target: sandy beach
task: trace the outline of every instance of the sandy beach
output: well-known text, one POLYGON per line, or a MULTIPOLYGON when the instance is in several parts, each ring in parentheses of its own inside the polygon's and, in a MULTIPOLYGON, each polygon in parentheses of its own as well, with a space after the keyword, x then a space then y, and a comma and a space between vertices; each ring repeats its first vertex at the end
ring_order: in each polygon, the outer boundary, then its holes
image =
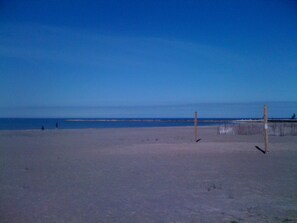
POLYGON ((207 127, 199 128, 199 143, 194 143, 194 131, 192 127, 173 127, 169 128, 131 128, 105 129, 26 131, 0 131, 0 162, 1 166, 0 179, 0 223, 32 222, 181 222, 297 222, 297 136, 270 136, 270 153, 264 154, 256 149, 255 144, 263 149, 263 137, 258 135, 251 136, 235 135, 217 135, 217 127, 207 127))

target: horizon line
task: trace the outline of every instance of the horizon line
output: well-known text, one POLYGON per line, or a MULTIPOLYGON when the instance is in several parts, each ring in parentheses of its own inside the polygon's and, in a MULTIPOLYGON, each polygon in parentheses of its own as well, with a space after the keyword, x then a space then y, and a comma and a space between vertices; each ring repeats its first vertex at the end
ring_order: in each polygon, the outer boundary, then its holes
POLYGON ((15 106, 0 106, 0 109, 27 108, 34 109, 45 108, 121 108, 128 107, 126 108, 141 107, 179 107, 188 106, 201 105, 206 104, 204 105, 215 104, 221 104, 219 105, 226 104, 263 104, 263 105, 271 103, 297 103, 297 101, 289 100, 283 101, 280 100, 276 101, 258 101, 238 102, 207 102, 187 103, 167 104, 157 104, 137 105, 86 105, 43 105, 35 105, 15 106))

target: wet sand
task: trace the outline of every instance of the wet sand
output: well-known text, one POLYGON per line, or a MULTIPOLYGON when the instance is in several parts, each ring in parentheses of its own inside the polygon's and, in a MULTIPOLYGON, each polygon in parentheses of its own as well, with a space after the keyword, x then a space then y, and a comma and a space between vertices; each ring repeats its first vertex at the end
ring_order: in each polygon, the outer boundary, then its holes
POLYGON ((0 131, 0 222, 128 222, 273 222, 297 222, 297 136, 270 136, 270 152, 266 155, 256 149, 255 144, 263 149, 263 136, 218 135, 215 127, 199 128, 199 143, 194 143, 194 130, 190 127, 177 127, 175 128, 135 128, 113 129, 61 130, 35 131, 0 131))

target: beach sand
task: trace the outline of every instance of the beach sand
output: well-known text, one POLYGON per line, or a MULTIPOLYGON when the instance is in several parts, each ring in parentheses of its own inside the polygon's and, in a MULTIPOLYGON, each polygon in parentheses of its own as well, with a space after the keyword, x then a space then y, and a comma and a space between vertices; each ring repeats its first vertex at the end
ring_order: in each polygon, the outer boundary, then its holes
POLYGON ((141 128, 105 129, 26 131, 0 131, 0 223, 27 222, 171 222, 297 222, 297 136, 270 137, 270 152, 266 155, 256 149, 255 145, 263 148, 263 136, 217 135, 216 127, 207 127, 199 128, 199 143, 194 143, 194 129, 190 127, 174 127, 170 128, 141 128))

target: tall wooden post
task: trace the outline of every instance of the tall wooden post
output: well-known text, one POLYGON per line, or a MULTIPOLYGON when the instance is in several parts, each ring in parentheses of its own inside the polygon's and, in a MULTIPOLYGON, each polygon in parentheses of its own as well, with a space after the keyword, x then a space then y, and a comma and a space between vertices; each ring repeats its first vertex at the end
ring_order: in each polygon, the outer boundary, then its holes
POLYGON ((265 149, 265 153, 269 152, 268 151, 268 116, 267 105, 264 105, 264 133, 265 149))
POLYGON ((199 141, 198 140, 198 135, 197 120, 197 112, 195 112, 195 113, 194 117, 195 115, 194 122, 195 136, 195 142, 199 141))

